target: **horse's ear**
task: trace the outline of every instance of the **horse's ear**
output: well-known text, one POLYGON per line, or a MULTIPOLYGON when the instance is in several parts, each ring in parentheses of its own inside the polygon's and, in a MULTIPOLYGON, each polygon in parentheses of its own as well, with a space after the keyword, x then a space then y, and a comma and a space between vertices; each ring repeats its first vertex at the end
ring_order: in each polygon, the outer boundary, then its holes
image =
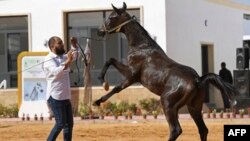
POLYGON ((123 10, 126 11, 127 7, 126 3, 124 1, 123 3, 123 10))
POLYGON ((111 3, 112 7, 116 13, 120 15, 121 13, 119 9, 117 8, 112 4, 111 3))

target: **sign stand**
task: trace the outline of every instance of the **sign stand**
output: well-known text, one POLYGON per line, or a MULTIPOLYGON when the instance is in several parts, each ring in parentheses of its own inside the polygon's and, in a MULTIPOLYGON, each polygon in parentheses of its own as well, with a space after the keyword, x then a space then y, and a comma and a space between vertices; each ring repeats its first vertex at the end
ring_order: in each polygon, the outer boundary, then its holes
POLYGON ((44 59, 48 52, 22 52, 18 57, 18 103, 19 111, 18 116, 21 117, 28 117, 32 118, 36 116, 39 117, 48 117, 50 116, 49 111, 47 104, 46 95, 47 84, 45 75, 43 71, 42 66, 44 59))

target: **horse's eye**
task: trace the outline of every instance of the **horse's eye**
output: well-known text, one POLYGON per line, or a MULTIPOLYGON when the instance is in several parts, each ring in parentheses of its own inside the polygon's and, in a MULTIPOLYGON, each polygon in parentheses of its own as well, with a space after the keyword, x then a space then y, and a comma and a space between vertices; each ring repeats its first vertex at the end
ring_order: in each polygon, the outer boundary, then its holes
POLYGON ((109 17, 110 20, 113 20, 118 18, 115 16, 109 17))
POLYGON ((109 19, 115 19, 119 18, 119 15, 117 14, 113 14, 109 16, 109 19))

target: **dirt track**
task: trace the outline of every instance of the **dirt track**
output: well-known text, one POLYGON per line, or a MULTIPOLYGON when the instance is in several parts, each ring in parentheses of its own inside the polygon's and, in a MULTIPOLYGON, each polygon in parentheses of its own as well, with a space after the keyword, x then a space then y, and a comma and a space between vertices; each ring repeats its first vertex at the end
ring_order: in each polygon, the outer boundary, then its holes
MULTIPOLYGON (((145 120, 141 119, 137 120, 123 120, 121 116, 121 120, 81 120, 79 119, 75 120, 73 135, 73 141, 166 141, 169 135, 167 122, 163 119, 151 119, 145 120)), ((8 121, 0 120, 0 140, 5 141, 45 141, 47 136, 51 129, 53 125, 53 121, 25 121, 23 122, 19 120, 8 121)), ((206 119, 205 122, 209 129, 208 141, 223 141, 223 124, 250 124, 250 118, 245 118, 243 119, 206 119)), ((199 137, 197 129, 193 121, 189 117, 184 119, 180 119, 180 123, 182 127, 183 131, 182 135, 178 139, 178 141, 199 141, 199 137)), ((60 134, 58 141, 62 141, 62 134, 60 134)))

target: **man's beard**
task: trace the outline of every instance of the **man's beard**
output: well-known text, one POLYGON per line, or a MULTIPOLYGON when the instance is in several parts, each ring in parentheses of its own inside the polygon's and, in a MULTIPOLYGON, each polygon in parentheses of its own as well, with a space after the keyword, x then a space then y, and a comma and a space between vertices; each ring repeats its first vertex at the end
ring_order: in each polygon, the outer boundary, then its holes
POLYGON ((65 52, 64 48, 56 48, 55 51, 56 54, 59 55, 59 56, 64 54, 65 52))

